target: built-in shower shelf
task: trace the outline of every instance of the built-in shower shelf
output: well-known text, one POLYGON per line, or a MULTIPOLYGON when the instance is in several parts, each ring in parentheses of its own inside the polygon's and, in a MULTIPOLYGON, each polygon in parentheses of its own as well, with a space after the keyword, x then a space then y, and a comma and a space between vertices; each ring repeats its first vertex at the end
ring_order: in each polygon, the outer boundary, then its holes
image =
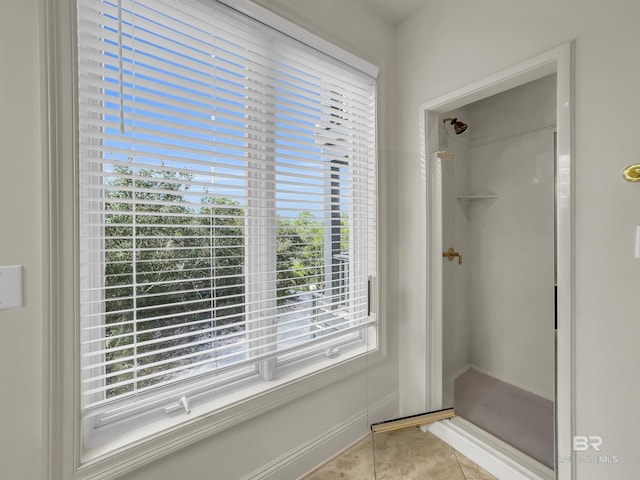
POLYGON ((491 200, 499 198, 498 196, 492 195, 469 195, 465 196, 457 196, 457 199, 461 201, 468 202, 479 200, 491 200))
POLYGON ((457 196, 457 199, 462 207, 468 216, 471 205, 478 204, 475 202, 480 201, 494 200, 500 197, 494 195, 465 195, 461 196, 457 196))

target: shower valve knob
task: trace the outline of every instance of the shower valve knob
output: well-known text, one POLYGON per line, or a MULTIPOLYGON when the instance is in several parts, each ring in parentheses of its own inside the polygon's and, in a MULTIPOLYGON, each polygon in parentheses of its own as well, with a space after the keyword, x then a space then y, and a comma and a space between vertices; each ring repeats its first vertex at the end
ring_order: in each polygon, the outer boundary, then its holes
POLYGON ((462 257, 461 253, 455 251, 454 247, 450 247, 446 252, 443 252, 443 257, 446 257, 449 261, 453 261, 455 257, 458 257, 458 261, 459 265, 462 265, 462 257))

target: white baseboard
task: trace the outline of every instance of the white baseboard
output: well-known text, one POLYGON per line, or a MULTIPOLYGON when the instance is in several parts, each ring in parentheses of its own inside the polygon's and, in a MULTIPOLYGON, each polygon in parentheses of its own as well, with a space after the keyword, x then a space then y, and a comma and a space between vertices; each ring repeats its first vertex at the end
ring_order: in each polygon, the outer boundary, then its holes
POLYGON ((553 471, 510 446, 461 418, 457 417, 452 419, 429 424, 420 428, 424 431, 428 431, 435 435, 474 462, 499 480, 553 480, 555 476, 553 471))
POLYGON ((381 418, 391 418, 397 414, 398 406, 398 394, 394 393, 383 398, 352 417, 282 455, 245 476, 240 480, 289 480, 301 477, 301 472, 305 475, 315 470, 364 438, 370 433, 370 424, 381 418))

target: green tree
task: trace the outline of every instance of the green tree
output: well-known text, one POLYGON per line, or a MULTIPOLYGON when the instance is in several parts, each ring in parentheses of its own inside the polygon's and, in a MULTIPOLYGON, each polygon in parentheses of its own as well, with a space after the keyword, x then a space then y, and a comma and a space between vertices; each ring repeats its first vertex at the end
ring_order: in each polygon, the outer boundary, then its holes
MULTIPOLYGON (((106 353, 107 396, 114 396, 161 383, 173 377, 190 364, 214 359, 215 348, 225 346, 222 337, 231 333, 243 333, 245 317, 245 255, 244 210, 236 200, 206 195, 196 208, 187 196, 190 175, 163 169, 142 169, 126 165, 114 167, 105 188, 105 214, 104 218, 106 353)), ((286 297, 311 284, 322 284, 324 277, 324 224, 306 210, 294 219, 277 219, 277 284, 279 304, 286 302, 286 297)))
POLYGON ((175 375, 175 370, 205 358, 215 345, 215 337, 226 332, 218 327, 232 328, 243 320, 244 288, 242 277, 244 249, 242 208, 229 199, 205 198, 197 211, 185 201, 191 176, 163 169, 135 169, 130 166, 116 166, 105 191, 105 264, 107 344, 106 368, 109 397, 159 383, 175 375), (138 368, 139 381, 132 383, 134 366, 138 368))
POLYGON ((243 276, 245 255, 244 244, 244 213, 238 202, 222 197, 206 197, 202 200, 203 205, 200 209, 200 223, 203 229, 202 236, 210 238, 211 242, 209 246, 212 250, 211 258, 211 277, 214 283, 214 297, 216 316, 220 319, 219 324, 236 323, 238 316, 244 316, 244 297, 245 289, 243 276))
POLYGON ((283 297, 293 294, 297 289, 312 284, 321 284, 324 274, 324 233, 322 221, 318 221, 309 211, 302 211, 296 219, 286 219, 278 218, 277 233, 277 280, 278 296, 283 297))

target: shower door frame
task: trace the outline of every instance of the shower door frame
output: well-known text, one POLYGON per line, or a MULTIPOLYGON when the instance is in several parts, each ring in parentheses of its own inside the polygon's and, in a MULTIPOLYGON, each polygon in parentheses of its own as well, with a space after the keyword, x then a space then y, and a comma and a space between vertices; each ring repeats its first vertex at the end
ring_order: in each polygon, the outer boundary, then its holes
POLYGON ((570 42, 481 80, 437 98, 420 106, 421 162, 426 171, 427 193, 427 244, 426 267, 427 275, 426 350, 424 354, 426 385, 424 402, 430 411, 442 408, 443 382, 443 311, 441 291, 441 276, 442 246, 438 240, 440 216, 437 211, 441 206, 437 198, 440 186, 437 172, 431 171, 430 156, 439 151, 439 116, 443 113, 516 87, 551 74, 557 74, 557 148, 556 167, 557 175, 555 187, 556 201, 556 221, 557 315, 555 376, 556 380, 555 404, 556 412, 556 455, 558 459, 555 471, 557 480, 572 480, 574 476, 573 436, 575 431, 574 304, 574 263, 573 146, 573 59, 574 43, 570 42))

